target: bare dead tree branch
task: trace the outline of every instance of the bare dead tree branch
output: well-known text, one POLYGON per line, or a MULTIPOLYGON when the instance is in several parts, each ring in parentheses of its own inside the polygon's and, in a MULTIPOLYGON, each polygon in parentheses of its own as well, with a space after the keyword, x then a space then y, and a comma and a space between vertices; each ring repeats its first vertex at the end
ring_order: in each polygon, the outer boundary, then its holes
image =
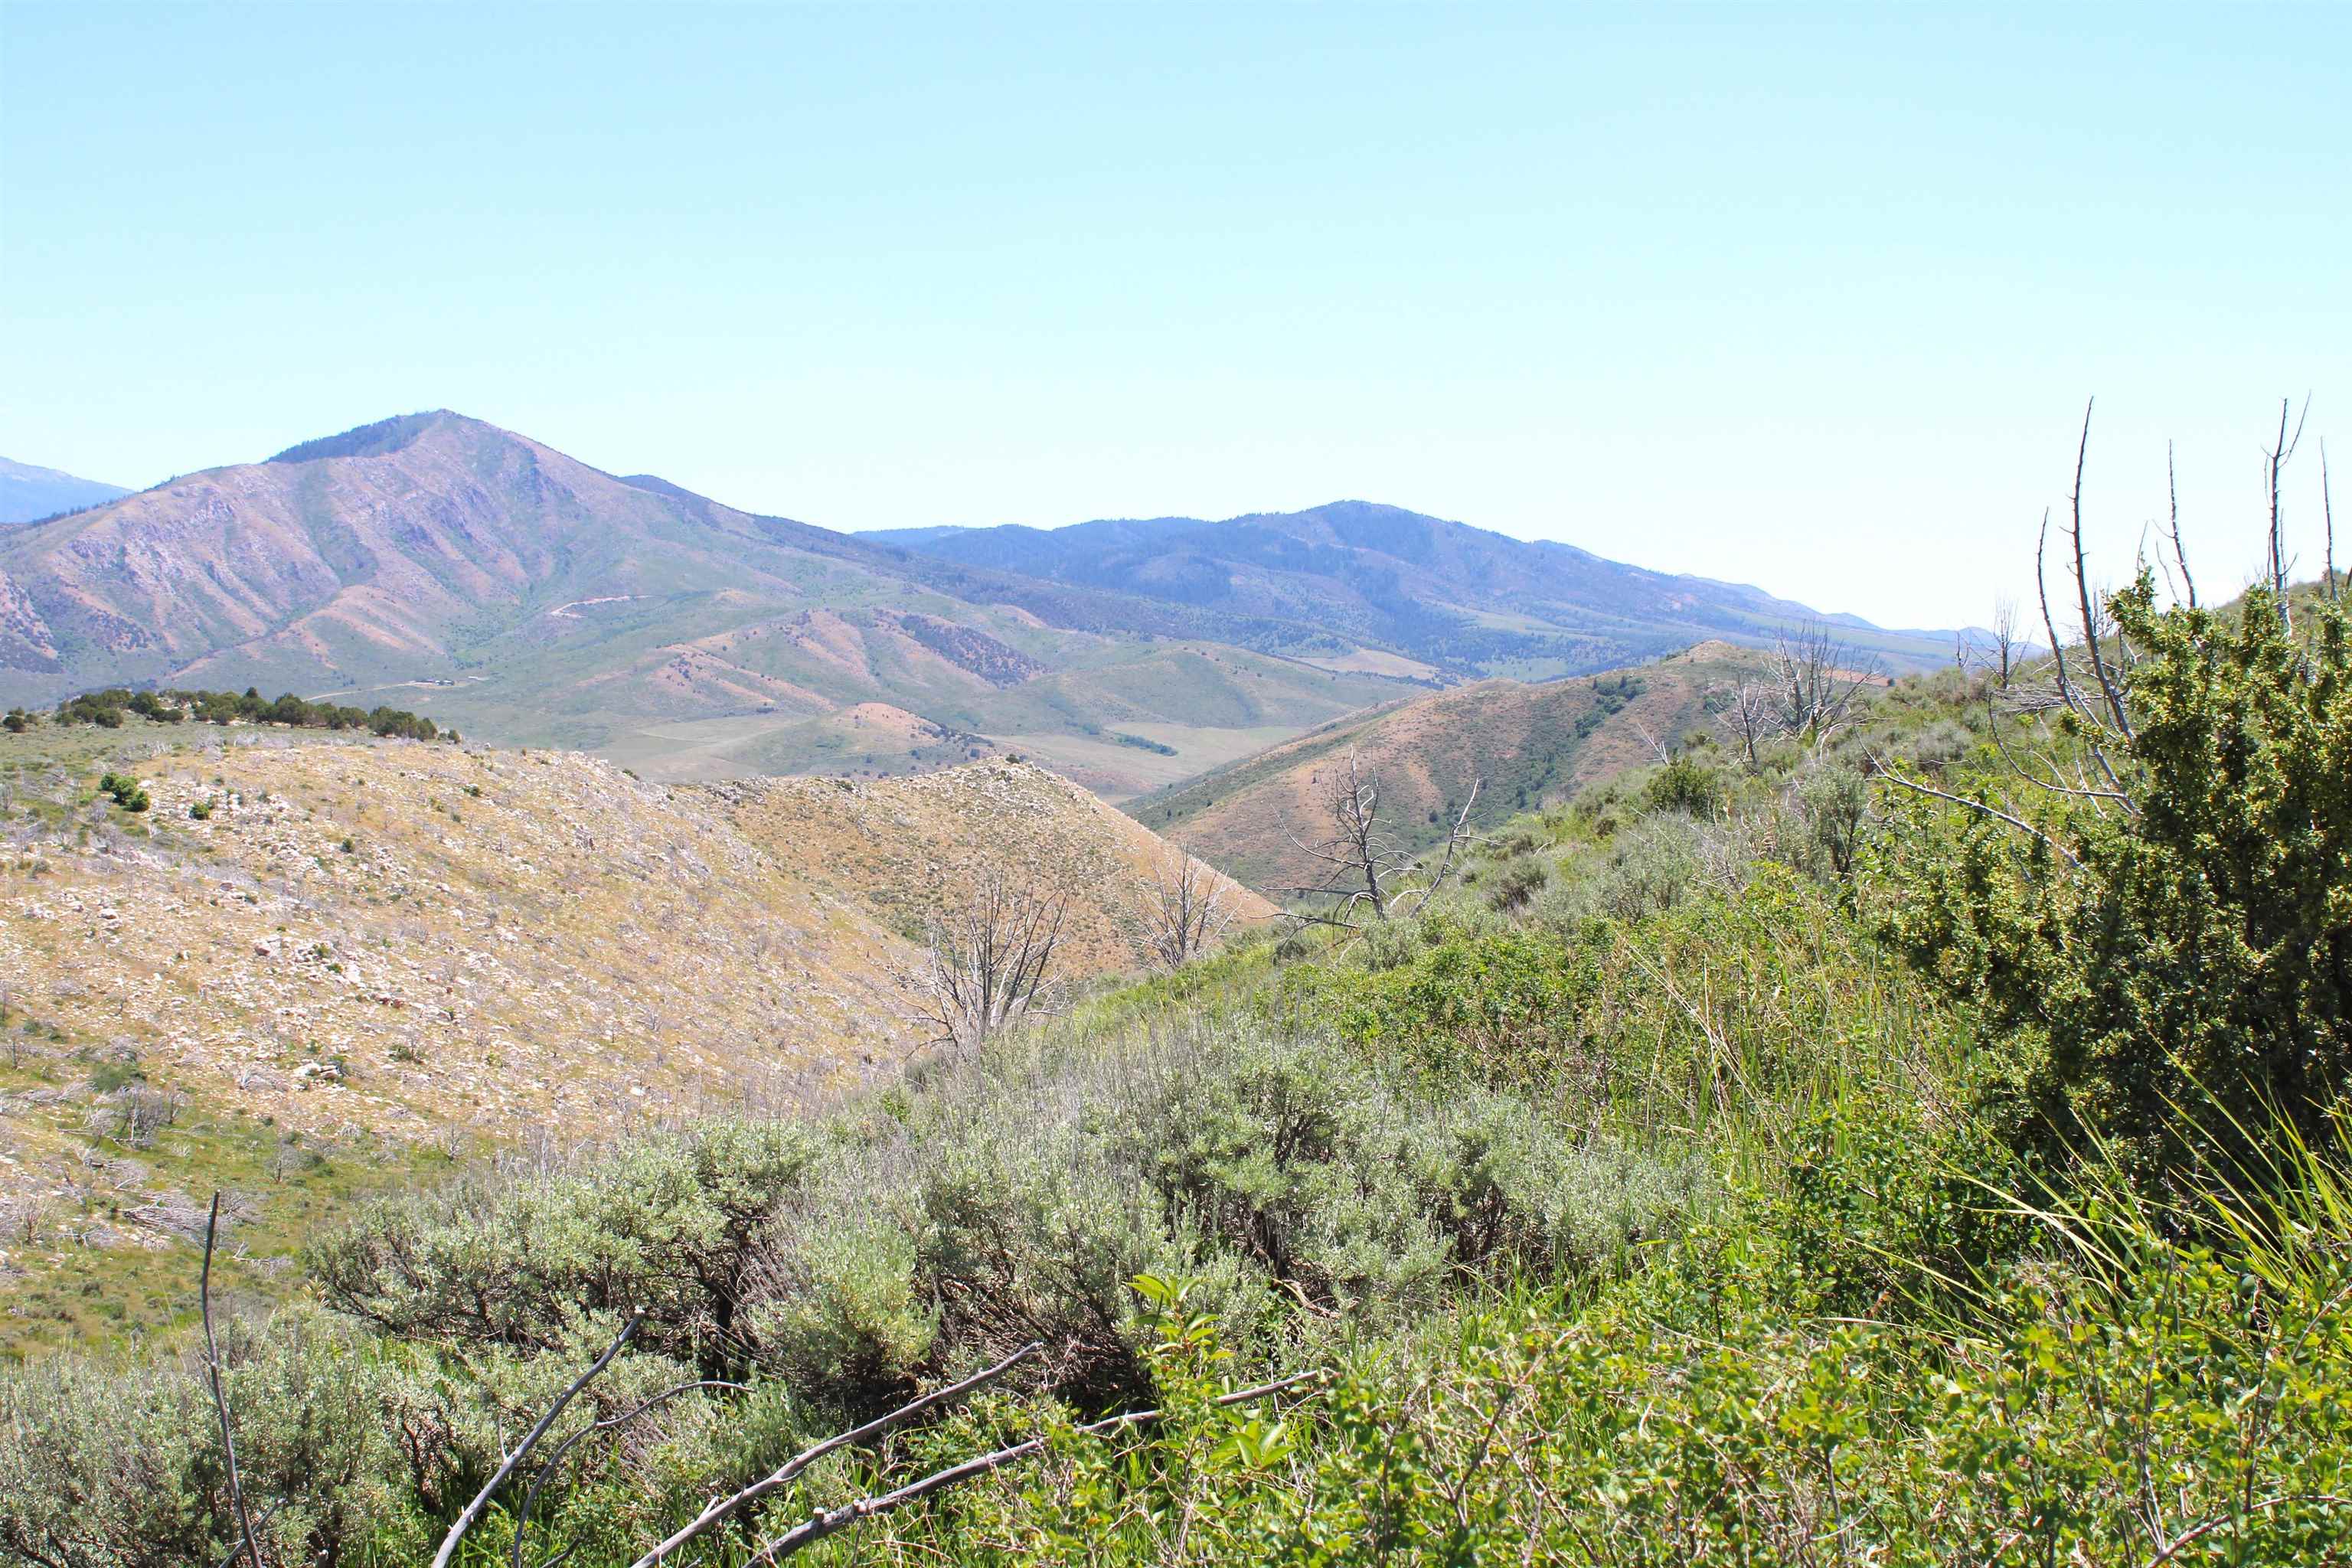
MULTIPOLYGON (((1044 1451, 1047 1438, 1039 1436, 946 1468, 887 1493, 860 1499, 835 1510, 820 1512, 760 1547, 749 1563, 774 1563, 849 1526, 1044 1451)), ((1220 1396, 1212 1403, 1220 1408, 1269 1398, 1319 1379, 1323 1373, 1310 1371, 1220 1396)), ((1160 1409, 1133 1411, 1074 1428, 1081 1436, 1102 1436, 1156 1422, 1165 1415, 1160 1409)))
POLYGON ((1382 786, 1377 775, 1365 770, 1351 749, 1344 774, 1334 772, 1324 791, 1321 807, 1330 836, 1314 844, 1293 837, 1294 848, 1331 868, 1321 884, 1291 889, 1298 896, 1334 900, 1320 911, 1295 911, 1288 917, 1304 924, 1328 925, 1351 931, 1360 929, 1359 911, 1368 910, 1375 921, 1414 912, 1426 904, 1451 876, 1461 845, 1474 837, 1468 824, 1485 781, 1474 775, 1466 799, 1449 830, 1433 874, 1423 872, 1426 856, 1384 824, 1382 786))
POLYGON ((1992 627, 1996 641, 1997 675, 1999 686, 2006 691, 2011 681, 2013 663, 2019 648, 2017 635, 2019 612, 2015 598, 2001 595, 1995 601, 1992 627))
POLYGON ((2291 629, 2292 622, 2288 594, 2289 561, 2285 553, 2283 530, 2282 485, 2283 470, 2299 446, 2311 400, 2307 393, 2301 416, 2296 416, 2292 436, 2287 429, 2293 400, 2284 398, 2276 439, 2263 453, 2269 507, 2268 551, 2268 574, 2282 626, 2291 629))
MULTIPOLYGON (((517 1512, 511 1555, 511 1568, 522 1568, 525 1542, 532 1512, 540 1493, 574 1447, 593 1434, 621 1428, 666 1401, 690 1391, 717 1388, 745 1392, 750 1385, 720 1380, 698 1380, 677 1384, 649 1396, 623 1414, 593 1421, 561 1442, 536 1473, 517 1512)), ((568 1547, 541 1568, 550 1568, 573 1549, 568 1547)))
POLYGON ((2327 595, 2331 602, 2340 602, 2341 589, 2335 564, 2332 502, 2326 447, 2324 438, 2319 445, 2325 533, 2325 569, 2327 595))
POLYGON ((1716 723, 1738 742, 1747 767, 1752 772, 1760 769, 1759 746, 1778 733, 1772 690, 1761 681, 1746 679, 1717 685, 1713 693, 1720 701, 1713 715, 1716 723))
POLYGON ((1874 770, 1890 782, 1919 795, 1955 804, 1999 820, 2036 838, 2078 870, 2082 863, 2075 855, 2045 833, 2010 813, 1981 801, 1974 800, 1911 780, 1874 757, 1872 761, 1874 770))
POLYGON ((929 921, 925 955, 918 971, 899 976, 917 994, 916 1013, 934 1031, 930 1043, 971 1051, 1035 1012, 1048 1011, 1057 992, 1055 965, 1063 941, 1069 892, 992 866, 983 871, 965 900, 929 921))
POLYGON ((2168 482, 2169 514, 2169 533, 2175 564, 2179 570, 2188 605, 2191 608, 2198 608, 2198 595, 2180 536, 2179 501, 2173 443, 2168 440, 2168 482))
POLYGON ((210 1274, 215 1248, 221 1194, 213 1194, 205 1230, 205 1250, 200 1276, 200 1310, 205 1337, 208 1381, 223 1442, 226 1478, 232 1508, 238 1524, 242 1551, 254 1568, 265 1568, 243 1492, 229 1410, 223 1384, 219 1353, 214 1326, 209 1287, 210 1274))
POLYGON ((1221 939, 1235 917, 1230 884, 1195 858, 1180 849, 1172 849, 1141 881, 1133 902, 1150 956, 1166 969, 1175 970, 1201 954, 1221 939))
POLYGON ((713 1502, 694 1520, 636 1560, 631 1568, 653 1568, 677 1551, 752 1503, 784 1488, 814 1463, 840 1448, 868 1440, 940 1405, 954 1401, 999 1379, 1021 1363, 1043 1352, 1042 1342, 1032 1342, 984 1370, 924 1395, 854 1429, 831 1436, 800 1452, 770 1475, 727 1498, 713 1502))
POLYGON ((2103 696, 2109 719, 2114 728, 2127 740, 2133 732, 2118 686, 2108 670, 2101 647, 2105 618, 2095 606, 2088 575, 2082 518, 2083 482, 2094 399, 2086 404, 2070 500, 2070 536, 2082 630, 2088 658, 2103 696))
POLYGON ((1785 631, 1777 637, 1772 657, 1772 721, 1779 731, 1799 738, 1818 751, 1850 720, 1855 698, 1878 672, 1877 659, 1859 653, 1838 641, 1825 624, 1812 623, 1791 634, 1785 631))
POLYGON ((433 1568, 447 1568, 466 1533, 478 1522, 488 1503, 541 1438, 570 1402, 610 1364, 645 1321, 641 1314, 632 1317, 604 1352, 559 1395, 454 1522, 433 1560, 433 1568))

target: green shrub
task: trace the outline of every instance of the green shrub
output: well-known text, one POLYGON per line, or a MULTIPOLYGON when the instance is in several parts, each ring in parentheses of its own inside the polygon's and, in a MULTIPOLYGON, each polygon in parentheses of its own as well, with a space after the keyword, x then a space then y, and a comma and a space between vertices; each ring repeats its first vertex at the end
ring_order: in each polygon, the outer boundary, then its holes
POLYGON ((2032 1135, 2061 1144, 2087 1133, 2128 1141, 2147 1166, 2176 1165, 2192 1155, 2199 1137, 2237 1142, 2229 1125, 2257 1125, 2276 1103, 2308 1131, 2352 1078, 2352 634, 2340 606, 2311 605, 2303 636, 2289 636, 2267 592, 2252 590, 2237 610, 2158 609, 2147 576, 2110 601, 2117 631, 2134 649, 2126 710, 2135 731, 2113 760, 2129 810, 2033 806, 2047 826, 2028 836, 1988 816, 1906 804, 1907 832, 1891 848, 1887 932, 1921 967, 1956 993, 1982 1002, 2001 1029, 2047 1043, 2033 1081, 2032 1135))
POLYGON ((1679 813, 1702 819, 1712 819, 1723 806, 1727 794, 1720 774, 1687 753, 1675 755, 1653 776, 1643 789, 1643 801, 1651 810, 1679 813))

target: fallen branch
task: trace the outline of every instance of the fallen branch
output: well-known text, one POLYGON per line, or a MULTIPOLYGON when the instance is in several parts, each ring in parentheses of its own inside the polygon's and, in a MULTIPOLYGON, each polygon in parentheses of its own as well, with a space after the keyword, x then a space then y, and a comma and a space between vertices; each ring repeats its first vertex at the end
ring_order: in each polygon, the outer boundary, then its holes
POLYGON ((644 1321, 643 1314, 632 1317, 605 1352, 551 1403, 550 1407, 455 1521, 433 1561, 433 1568, 447 1568, 466 1533, 478 1522, 489 1501, 534 1447, 569 1403, 617 1356, 644 1321))
MULTIPOLYGON (((764 1562, 772 1563, 849 1526, 1043 1451, 1047 1441, 1043 1436, 950 1466, 887 1494, 861 1499, 837 1509, 818 1513, 768 1542, 753 1554, 746 1567, 764 1562)), ((1321 1377, 1320 1371, 1309 1371, 1216 1398, 1214 1406, 1226 1407, 1270 1397, 1321 1377)), ((1074 1428, 1077 1435, 1099 1436, 1160 1420, 1165 1413, 1157 1409, 1130 1412, 1074 1428)))
POLYGON ((651 1568, 698 1536, 755 1501, 783 1488, 818 1460, 845 1446, 867 1440, 916 1415, 993 1382, 1020 1363, 1042 1352, 1042 1342, 1030 1342, 997 1363, 958 1383, 932 1392, 858 1427, 826 1439, 803 1451, 767 1477, 729 1497, 711 1503, 698 1517, 637 1559, 631 1568, 651 1568))
MULTIPOLYGON (((652 1395, 623 1414, 593 1421, 561 1443, 540 1468, 525 1494, 517 1517, 511 1556, 512 1568, 522 1568, 524 1546, 531 1514, 541 1489, 577 1444, 596 1432, 614 1429, 628 1424, 657 1405, 686 1392, 719 1387, 739 1392, 748 1391, 747 1384, 719 1380, 698 1380, 675 1385, 652 1395)), ((541 1567, 552 1568, 573 1550, 569 1547, 541 1567)))

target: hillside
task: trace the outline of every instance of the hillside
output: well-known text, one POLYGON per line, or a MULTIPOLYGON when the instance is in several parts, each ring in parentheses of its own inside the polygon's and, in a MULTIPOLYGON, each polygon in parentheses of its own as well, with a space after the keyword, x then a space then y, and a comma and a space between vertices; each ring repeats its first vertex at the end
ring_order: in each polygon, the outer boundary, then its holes
POLYGON ((1643 570, 1557 542, 1532 542, 1395 507, 1349 500, 1293 513, 1257 513, 1213 522, 1189 517, 1090 521, 1052 530, 1016 526, 890 531, 866 535, 964 563, 1234 615, 1308 621, 1354 641, 1457 674, 1541 679, 1628 665, 1707 637, 1768 643, 1774 627, 1823 619, 1899 668, 1932 668, 1948 656, 1949 632, 1886 632, 1850 616, 1828 616, 1752 587, 1643 570))
MULTIPOLYGON (((975 570, 782 519, 737 511, 648 476, 617 479, 522 437, 443 410, 405 416, 294 447, 266 462, 208 470, 0 539, 0 703, 41 703, 91 687, 144 682, 393 702, 488 740, 604 750, 651 773, 702 777, 802 767, 876 774, 935 764, 974 749, 936 732, 982 731, 992 697, 1044 677, 1151 660, 1160 639, 1183 637, 1347 658, 1351 646, 1303 627, 975 570), (877 702, 917 716, 907 733, 849 748, 824 719, 877 702)), ((1318 721, 1395 691, 1394 679, 1279 658, 1280 705, 1318 721)), ((1206 713, 1181 683, 1163 683, 1154 721, 1209 731, 1266 726, 1259 711, 1206 713)))
POLYGON ((0 458, 0 526, 27 522, 77 508, 100 504, 131 493, 125 488, 83 479, 62 471, 0 458))
POLYGON ((280 1249, 348 1190, 497 1149, 557 1150, 624 1131, 728 1110, 782 1112, 896 1068, 923 1036, 908 1012, 925 915, 961 896, 978 868, 999 863, 1074 890, 1069 972, 1092 974, 1136 963, 1127 900, 1165 847, 1134 823, 1042 768, 995 761, 886 784, 801 780, 709 787, 653 785, 591 757, 408 742, 338 743, 247 725, 193 742, 132 720, 98 753, 90 730, 0 736, 0 823, 11 849, 0 879, 1 1206, 16 1217, 3 1294, 36 1300, 61 1277, 116 1279, 133 1321, 171 1316, 174 1298, 132 1289, 140 1259, 184 1233, 190 1196, 226 1184, 251 1200, 241 1219, 257 1251, 280 1249), (85 1131, 150 1110, 166 1123, 100 1154, 85 1131), (93 790, 100 772, 136 772, 152 808, 128 814, 93 790))
POLYGON ((1657 760, 1653 739, 1670 743, 1705 724, 1709 688, 1755 668, 1755 655, 1717 641, 1634 669, 1588 679, 1543 682, 1485 681, 1328 723, 1240 763, 1127 804, 1138 820, 1251 885, 1269 891, 1311 884, 1318 868, 1297 847, 1327 836, 1321 802, 1334 765, 1343 767, 1349 752, 1381 783, 1385 819, 1404 837, 1436 844, 1465 801, 1474 777, 1486 781, 1473 816, 1474 826, 1492 826, 1516 813, 1559 802, 1596 783, 1657 760))

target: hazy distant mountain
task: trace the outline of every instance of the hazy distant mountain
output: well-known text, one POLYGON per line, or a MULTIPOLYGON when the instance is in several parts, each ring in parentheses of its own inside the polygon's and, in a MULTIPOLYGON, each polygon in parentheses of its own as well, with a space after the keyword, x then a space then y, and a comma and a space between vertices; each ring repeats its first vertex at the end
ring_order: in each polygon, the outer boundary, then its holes
POLYGON ((58 470, 0 458, 0 525, 21 523, 112 500, 131 492, 122 488, 80 478, 58 470))
POLYGON ((1947 657, 1948 634, 1884 632, 1853 616, 1829 616, 1750 587, 1626 566, 1563 542, 1533 542, 1387 505, 1349 500, 1299 512, 1253 514, 1215 522, 1186 517, 1093 521, 1051 530, 1017 526, 902 530, 864 535, 965 563, 1230 614, 1308 622, 1362 643, 1384 646, 1446 672, 1541 678, 1620 667, 1711 637, 1757 642, 1788 623, 1833 618, 1851 640, 1907 668, 1947 657))
POLYGON ((266 462, 209 469, 69 517, 0 534, 0 703, 40 700, 116 681, 340 694, 415 709, 491 739, 603 747, 645 768, 695 774, 799 769, 884 773, 974 755, 989 734, 1091 735, 1099 694, 1117 689, 1125 721, 1246 732, 1250 746, 1392 693, 1393 680, 1263 656, 1223 690, 1178 673, 1186 644, 1349 650, 1310 628, 989 572, 796 522, 738 511, 651 477, 616 478, 517 435, 444 410, 394 418, 289 448, 266 462), (859 722, 866 703, 900 710, 907 721, 859 722))

